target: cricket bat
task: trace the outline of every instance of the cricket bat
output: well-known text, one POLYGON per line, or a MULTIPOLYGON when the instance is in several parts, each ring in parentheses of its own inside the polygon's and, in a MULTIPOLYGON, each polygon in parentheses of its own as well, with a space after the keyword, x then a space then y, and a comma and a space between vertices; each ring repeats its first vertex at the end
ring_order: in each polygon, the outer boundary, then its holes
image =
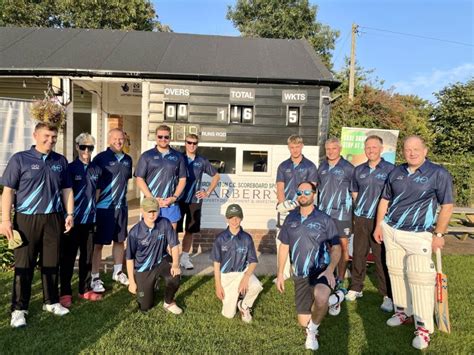
POLYGON ((442 261, 440 248, 436 250, 437 268, 436 280, 435 311, 435 317, 437 325, 440 331, 448 333, 451 331, 450 326, 449 314, 448 301, 448 290, 447 275, 442 273, 442 261))

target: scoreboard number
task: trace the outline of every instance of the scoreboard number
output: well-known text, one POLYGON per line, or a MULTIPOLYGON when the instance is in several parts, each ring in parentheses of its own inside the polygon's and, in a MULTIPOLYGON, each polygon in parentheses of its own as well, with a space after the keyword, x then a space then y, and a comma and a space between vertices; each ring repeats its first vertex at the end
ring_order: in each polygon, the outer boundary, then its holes
POLYGON ((188 104, 184 103, 165 103, 165 118, 164 116, 165 121, 188 121, 188 104))
POLYGON ((287 114, 287 125, 290 126, 297 126, 299 125, 300 117, 300 108, 298 107, 288 107, 287 114))
POLYGON ((252 106, 230 105, 230 122, 233 123, 243 123, 252 124, 254 120, 254 107, 252 106))

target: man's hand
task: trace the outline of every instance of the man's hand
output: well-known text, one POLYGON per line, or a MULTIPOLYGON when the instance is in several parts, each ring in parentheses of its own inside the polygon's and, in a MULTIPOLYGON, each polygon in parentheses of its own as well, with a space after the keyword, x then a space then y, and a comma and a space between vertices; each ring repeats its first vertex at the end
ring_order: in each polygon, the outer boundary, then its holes
POLYGON ((283 202, 278 204, 276 208, 278 212, 283 213, 285 213, 291 211, 297 207, 298 207, 298 202, 290 200, 287 200, 283 202))
POLYGON ((137 286, 135 282, 129 280, 129 284, 128 289, 130 293, 135 294, 136 294, 137 288, 137 286))
POLYGON ((381 226, 377 226, 374 231, 373 234, 373 236, 375 240, 378 244, 382 244, 383 238, 382 230, 381 226))
POLYGON ((282 274, 278 274, 277 277, 277 283, 276 281, 277 290, 281 293, 283 293, 285 290, 284 281, 285 283, 284 275, 282 274))
POLYGON ((198 190, 200 191, 197 191, 195 195, 197 197, 195 198, 202 199, 207 198, 209 196, 206 191, 202 190, 198 190))
POLYGON ((173 277, 179 276, 181 274, 181 270, 179 264, 176 266, 172 266, 170 272, 173 277))
POLYGON ((432 248, 433 252, 436 252, 437 248, 438 249, 442 250, 445 244, 445 242, 444 238, 436 237, 433 236, 432 241, 432 248))
POLYGON ((328 281, 329 285, 332 289, 334 289, 336 285, 336 281, 334 276, 334 272, 327 268, 325 271, 318 276, 318 279, 324 276, 325 276, 328 281))
POLYGON ((158 198, 155 199, 159 202, 158 203, 160 208, 167 208, 168 206, 167 200, 170 198, 166 199, 163 199, 158 197, 158 198))
POLYGON ((13 237, 13 227, 11 221, 3 221, 0 226, 0 234, 2 234, 6 236, 8 240, 11 240, 13 237))
POLYGON ((250 276, 249 276, 245 274, 244 275, 239 285, 239 292, 241 295, 245 295, 246 294, 248 290, 249 280, 250 276))
POLYGON ((222 302, 224 299, 225 295, 223 287, 220 284, 215 286, 215 291, 217 298, 221 300, 222 302))
POLYGON ((68 215, 65 220, 65 233, 67 233, 71 230, 74 225, 74 220, 73 216, 69 215, 68 215))

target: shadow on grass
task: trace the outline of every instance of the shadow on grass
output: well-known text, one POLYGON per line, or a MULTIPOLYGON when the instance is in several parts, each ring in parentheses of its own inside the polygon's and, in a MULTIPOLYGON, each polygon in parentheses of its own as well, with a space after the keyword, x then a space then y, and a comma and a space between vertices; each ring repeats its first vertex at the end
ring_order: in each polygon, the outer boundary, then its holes
POLYGON ((186 309, 187 307, 187 298, 191 296, 202 287, 203 287, 214 278, 210 276, 198 277, 200 278, 194 278, 189 276, 185 276, 181 278, 180 288, 183 292, 178 291, 176 299, 178 304, 181 308, 186 309))

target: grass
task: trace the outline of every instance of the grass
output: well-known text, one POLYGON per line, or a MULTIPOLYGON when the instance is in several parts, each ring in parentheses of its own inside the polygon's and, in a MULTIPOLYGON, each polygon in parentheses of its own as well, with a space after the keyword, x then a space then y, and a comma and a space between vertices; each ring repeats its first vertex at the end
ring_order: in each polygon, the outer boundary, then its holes
MULTIPOLYGON (((157 295, 158 306, 145 314, 138 311, 134 299, 123 286, 113 285, 110 278, 104 279, 109 289, 101 303, 90 303, 75 300, 70 314, 61 318, 41 311, 42 297, 40 279, 35 278, 27 328, 11 329, 9 325, 9 307, 12 272, 0 273, 0 286, 3 291, 0 297, 2 316, 0 320, 0 353, 37 354, 101 353, 256 353, 304 353, 304 335, 302 330, 297 326, 292 283, 287 281, 285 294, 279 295, 272 282, 273 277, 261 278, 264 288, 254 307, 254 321, 249 325, 242 323, 237 316, 231 321, 220 316, 220 303, 214 295, 213 279, 209 277, 184 277, 177 295, 177 301, 184 309, 184 314, 178 317, 166 313, 160 305, 162 301, 162 292, 157 295)), ((384 324, 389 315, 379 310, 381 299, 372 283, 374 276, 372 266, 369 271, 363 298, 353 303, 344 302, 342 312, 336 317, 327 316, 320 328, 320 352, 324 354, 417 353, 410 345, 414 330, 411 325, 390 329, 384 324)), ((450 353, 466 354, 474 352, 474 304, 472 276, 474 261, 473 256, 446 256, 444 262, 444 268, 449 278, 449 297, 452 331, 451 335, 435 332, 428 353, 450 353)))

